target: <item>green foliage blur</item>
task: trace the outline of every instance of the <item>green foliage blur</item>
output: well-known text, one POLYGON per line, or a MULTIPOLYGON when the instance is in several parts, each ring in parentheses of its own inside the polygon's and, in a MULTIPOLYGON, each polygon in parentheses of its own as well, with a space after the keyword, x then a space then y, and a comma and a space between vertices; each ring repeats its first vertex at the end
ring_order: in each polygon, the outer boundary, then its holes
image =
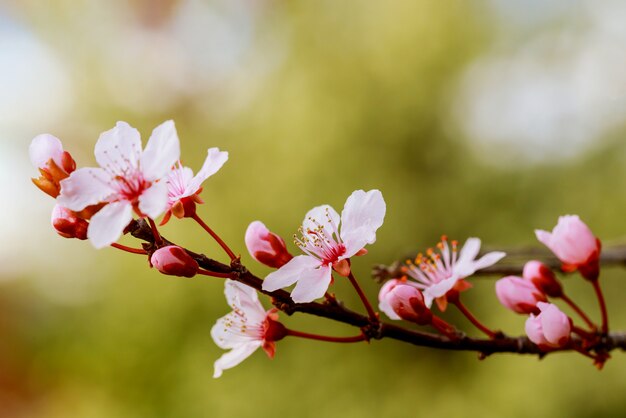
MULTIPOLYGON (((197 171, 208 147, 218 146, 231 154, 224 168, 205 183, 200 215, 238 252, 249 269, 263 276, 270 270, 252 261, 242 239, 248 223, 258 219, 283 237, 291 237, 309 208, 326 202, 339 210, 352 190, 380 188, 388 205, 386 220, 367 256, 354 260, 354 271, 373 301, 380 286, 370 278, 371 267, 435 245, 442 233, 460 240, 477 235, 489 249, 535 245, 534 228, 551 229, 560 214, 577 213, 608 243, 626 235, 624 218, 626 165, 623 123, 595 139, 592 146, 571 158, 547 158, 539 162, 498 164, 498 151, 480 150, 457 127, 449 110, 460 77, 471 62, 490 50, 507 27, 486 2, 420 1, 363 2, 347 1, 290 2, 284 1, 191 2, 200 10, 213 9, 213 20, 180 23, 198 44, 182 43, 146 54, 146 67, 138 66, 126 29, 156 33, 189 1, 62 1, 42 2, 27 0, 0 5, 1 22, 23 26, 56 53, 73 83, 71 110, 42 126, 29 118, 29 133, 11 143, 23 156, 34 133, 49 132, 59 136, 81 165, 93 165, 92 148, 99 134, 123 119, 140 130, 145 140, 161 121, 174 118, 181 139, 183 162, 197 171), (190 60, 178 62, 179 54, 202 57, 217 48, 247 50, 231 67, 190 60), (223 24, 219 17, 244 16, 231 27, 253 34, 234 44, 211 37, 211 24, 223 24), (150 81, 161 61, 174 65, 169 85, 150 81), (221 76, 204 84, 215 70, 221 76), (102 64, 106 54, 116 66, 102 64)), ((499 354, 479 362, 477 355, 418 348, 393 341, 345 345, 287 339, 278 344, 276 358, 270 361, 261 350, 219 379, 212 379, 212 363, 222 354, 208 334, 216 319, 228 312, 220 279, 165 277, 150 269, 144 258, 109 249, 95 251, 88 243, 62 239, 49 226, 48 210, 54 203, 27 182, 36 172, 29 167, 18 180, 24 196, 2 203, 38 206, 40 217, 10 220, 22 226, 23 234, 11 237, 22 250, 10 260, 12 268, 0 269, 0 417, 70 418, 213 417, 424 417, 621 417, 626 409, 626 357, 617 351, 601 373, 582 355, 558 354, 543 359, 499 354)), ((477 279, 465 302, 488 325, 514 335, 523 333, 523 318, 505 310, 496 300, 491 279, 477 279)), ((218 247, 192 221, 173 219, 162 231, 169 239, 225 261, 218 247)), ((602 274, 613 329, 626 328, 624 271, 615 269, 602 274)), ((317 318, 281 315, 290 328, 333 335, 352 335, 356 330, 317 318)), ((595 319, 600 317, 591 288, 579 278, 570 278, 565 288, 595 319)), ((339 278, 333 289, 349 308, 363 309, 350 287, 339 278)), ((479 335, 461 316, 449 310, 443 316, 470 334, 479 335)), ((12 242, 5 240, 1 252, 9 253, 12 242)), ((167 44, 170 32, 162 31, 159 39, 167 44)), ((519 42, 531 34, 521 31, 519 42)), ((138 245, 126 237, 123 244, 138 245)))

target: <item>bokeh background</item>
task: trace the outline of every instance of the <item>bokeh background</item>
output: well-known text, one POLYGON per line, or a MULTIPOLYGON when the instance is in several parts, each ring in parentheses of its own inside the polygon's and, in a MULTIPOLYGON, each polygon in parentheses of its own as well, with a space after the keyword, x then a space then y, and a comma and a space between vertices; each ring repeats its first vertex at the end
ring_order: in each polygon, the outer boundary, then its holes
MULTIPOLYGON (((370 268, 432 245, 444 234, 460 239, 478 235, 491 249, 534 245, 533 228, 552 228, 560 214, 578 213, 608 245, 626 236, 626 3, 619 0, 352 1, 206 0, 57 0, 2 0, 0 8, 0 236, 0 416, 22 418, 319 416, 366 417, 477 416, 486 417, 621 417, 626 415, 626 355, 618 352, 600 373, 581 355, 561 354, 543 359, 500 354, 478 362, 476 354, 433 351, 386 340, 349 346, 286 339, 271 362, 260 352, 214 381, 211 363, 222 354, 208 335, 214 320, 227 312, 220 280, 172 278, 148 269, 146 259, 110 249, 95 251, 88 243, 62 239, 49 226, 52 201, 29 183, 36 171, 28 162, 27 147, 32 137, 45 131, 60 137, 81 166, 94 164, 92 150, 99 133, 125 119, 147 136, 156 125, 169 118, 176 120, 184 163, 198 170, 208 147, 217 146, 230 152, 230 160, 218 174, 205 183, 201 215, 236 249, 254 272, 268 273, 246 254, 242 236, 249 222, 258 218, 286 238, 295 232, 306 210, 326 202, 339 209, 353 189, 380 188, 388 204, 387 218, 370 253, 354 262, 355 271, 372 299, 380 286, 370 279, 370 268)), ((493 292, 493 280, 478 279, 465 301, 485 323, 515 335, 523 332, 523 318, 501 308, 493 292)), ((603 277, 613 328, 626 328, 625 270, 605 270, 603 277)), ((219 258, 220 250, 190 221, 175 220, 163 231, 171 239, 219 258)), ((337 335, 353 334, 352 328, 296 315, 284 320, 291 328, 337 335)), ((599 317, 590 286, 575 278, 567 281, 567 290, 595 319, 599 317)), ((339 280, 334 289, 349 306, 362 309, 352 290, 339 280)), ((449 311, 445 317, 470 333, 475 333, 464 319, 449 311)))

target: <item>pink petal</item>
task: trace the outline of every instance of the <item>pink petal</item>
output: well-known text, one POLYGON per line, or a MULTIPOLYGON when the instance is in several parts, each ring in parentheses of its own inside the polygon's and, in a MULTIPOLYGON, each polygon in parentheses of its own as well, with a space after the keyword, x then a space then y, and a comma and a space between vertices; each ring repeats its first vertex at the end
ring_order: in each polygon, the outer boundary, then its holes
POLYGON ((166 209, 168 204, 168 191, 167 184, 163 181, 155 183, 141 194, 139 198, 139 210, 144 214, 152 218, 155 218, 162 214, 166 209))
POLYGON ((263 282, 262 289, 266 291, 272 291, 289 286, 299 280, 301 274, 305 271, 314 269, 320 266, 320 261, 311 256, 303 255, 295 257, 279 269, 269 274, 263 282))
POLYGON ((262 345, 262 341, 252 341, 246 344, 241 345, 222 355, 214 364, 214 378, 219 378, 222 374, 224 370, 229 369, 236 366, 248 357, 262 345))
POLYGON ((532 314, 528 318, 525 323, 525 331, 529 339, 534 343, 538 345, 549 345, 548 341, 544 338, 541 322, 539 318, 532 314))
POLYGON ((111 244, 118 240, 124 229, 132 219, 132 206, 128 201, 112 202, 104 207, 91 218, 88 230, 88 237, 92 244, 96 248, 102 248, 111 244))
POLYGON ((61 191, 57 201, 60 205, 74 211, 82 211, 85 207, 107 201, 108 198, 116 192, 111 186, 112 179, 109 173, 101 168, 80 168, 71 173, 69 177, 60 182, 61 191))
POLYGON ((541 303, 542 307, 538 305, 541 310, 540 318, 544 336, 548 342, 557 346, 568 339, 570 334, 571 328, 569 319, 555 304, 547 304, 541 303))
POLYGON ((367 192, 360 190, 354 191, 348 198, 344 206, 341 217, 341 237, 346 246, 346 252, 353 255, 366 245, 374 243, 376 239, 376 231, 383 223, 386 211, 386 205, 381 192, 375 189, 367 192))
POLYGON ((203 181, 217 172, 224 164, 228 159, 228 152, 221 151, 217 148, 210 148, 206 159, 201 169, 189 183, 187 192, 190 195, 196 193, 203 181))
POLYGON ((456 276, 452 276, 424 289, 423 294, 426 307, 430 308, 434 299, 443 296, 454 287, 459 279, 460 278, 456 276))
POLYGON ((323 297, 329 286, 331 281, 331 272, 332 270, 330 266, 322 266, 315 269, 309 269, 302 272, 296 285, 291 294, 292 300, 297 303, 304 303, 311 302, 316 299, 323 297))
POLYGON ((63 147, 61 141, 52 135, 48 134, 42 134, 35 137, 32 141, 29 147, 29 154, 31 162, 36 168, 45 168, 49 160, 52 159, 59 167, 63 167, 62 157, 63 151, 63 147))
POLYGON ((174 121, 168 120, 154 129, 151 136, 141 157, 141 169, 145 178, 150 181, 154 181, 162 178, 170 171, 175 163, 180 157, 180 148, 179 141, 175 127, 174 121))
POLYGON ((270 233, 267 227, 260 221, 253 221, 248 227, 245 234, 245 244, 250 254, 254 257, 254 253, 261 252, 272 253, 273 249, 269 242, 266 238, 270 233))
POLYGON ((139 132, 125 122, 117 122, 115 127, 101 134, 96 144, 94 153, 99 166, 116 175, 122 175, 137 168, 140 155, 141 155, 141 141, 139 132))
POLYGON ((391 305, 390 301, 392 296, 391 293, 392 289, 399 285, 401 281, 397 279, 391 279, 384 284, 381 288, 379 292, 379 309, 387 315, 390 319, 395 320, 401 320, 401 317, 396 313, 391 305))

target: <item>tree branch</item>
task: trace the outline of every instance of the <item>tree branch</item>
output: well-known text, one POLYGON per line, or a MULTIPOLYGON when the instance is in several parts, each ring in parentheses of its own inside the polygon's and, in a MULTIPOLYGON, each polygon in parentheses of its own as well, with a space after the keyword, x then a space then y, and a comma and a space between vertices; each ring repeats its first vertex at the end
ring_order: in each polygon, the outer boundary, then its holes
MULTIPOLYGON (((367 337, 371 339, 391 338, 418 346, 460 351, 475 351, 481 354, 481 358, 494 353, 534 354, 540 357, 552 352, 573 350, 581 347, 582 341, 577 337, 573 337, 570 346, 549 351, 543 351, 525 337, 510 337, 500 333, 496 339, 477 339, 460 334, 457 338, 453 339, 437 334, 412 330, 390 323, 374 323, 369 317, 347 309, 341 302, 331 299, 324 302, 298 303, 293 302, 288 292, 281 289, 271 292, 262 290, 262 279, 254 275, 239 263, 239 259, 234 260, 230 266, 209 258, 202 254, 186 250, 198 263, 203 268, 210 271, 229 274, 232 279, 243 283, 272 298, 272 303, 279 309, 289 315, 298 312, 318 316, 361 328, 367 337)), ((626 333, 611 333, 605 336, 598 337, 598 341, 591 347, 585 348, 600 353, 606 353, 615 349, 626 350, 626 333)), ((142 245, 149 255, 156 249, 152 232, 149 225, 143 220, 134 221, 127 227, 126 232, 139 239, 147 242, 142 245)), ((174 244, 162 237, 165 244, 174 244)))

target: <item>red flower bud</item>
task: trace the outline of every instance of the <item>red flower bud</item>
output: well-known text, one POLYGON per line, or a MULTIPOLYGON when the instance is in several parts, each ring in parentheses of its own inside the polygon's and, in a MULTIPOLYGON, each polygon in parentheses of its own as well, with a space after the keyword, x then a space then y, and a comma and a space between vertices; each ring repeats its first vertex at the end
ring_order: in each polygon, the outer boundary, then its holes
POLYGON ((263 223, 259 221, 254 221, 248 226, 245 236, 245 242, 248 250, 252 257, 261 263, 274 268, 280 268, 294 257, 287 251, 285 241, 279 236, 269 231, 263 223))
POLYGON ((562 286, 551 269, 544 264, 535 260, 533 260, 526 263, 523 270, 523 275, 524 279, 531 282, 542 292, 551 297, 561 297, 563 294, 562 286))
POLYGON ((198 272, 199 266, 197 262, 181 247, 170 245, 156 250, 152 255, 150 260, 153 266, 163 274, 186 277, 192 277, 198 272))
POLYGON ((76 213, 56 204, 52 212, 51 221, 52 225, 56 230, 58 234, 66 238, 76 238, 82 240, 87 239, 87 230, 89 225, 87 221, 77 216, 76 213))

